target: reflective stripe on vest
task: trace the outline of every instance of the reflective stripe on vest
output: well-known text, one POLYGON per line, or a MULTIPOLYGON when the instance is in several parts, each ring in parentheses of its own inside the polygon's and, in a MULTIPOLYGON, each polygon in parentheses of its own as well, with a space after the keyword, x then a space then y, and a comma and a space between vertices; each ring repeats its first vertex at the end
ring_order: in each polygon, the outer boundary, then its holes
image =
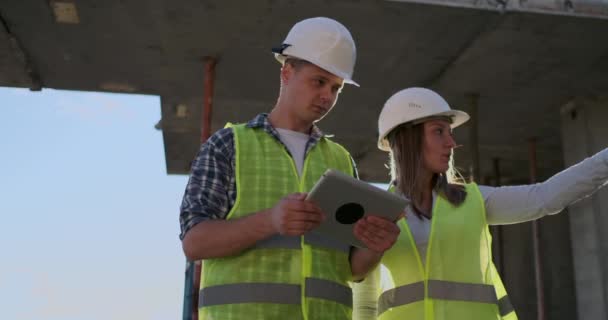
POLYGON ((500 299, 499 298, 498 305, 499 311, 501 316, 505 316, 514 311, 514 309, 512 305, 508 296, 505 296, 500 299))
POLYGON ((313 233, 309 233, 304 236, 305 243, 314 246, 323 247, 323 248, 335 250, 348 254, 350 249, 349 245, 334 239, 313 233))
POLYGON ((497 303, 497 298, 493 285, 464 283, 436 280, 428 280, 428 293, 430 299, 452 300, 476 302, 487 303, 497 303))
POLYGON ((264 248, 265 249, 269 248, 276 249, 280 248, 283 249, 301 249, 301 241, 299 236, 289 236, 275 235, 261 241, 258 241, 254 247, 260 249, 264 248))
MULTIPOLYGON (((501 309, 501 302, 497 301, 496 294, 492 285, 462 283, 437 280, 428 280, 428 297, 432 299, 450 300, 497 304, 501 309)), ((381 314, 388 309, 424 300, 424 281, 394 288, 383 293, 380 297, 378 303, 378 314, 381 314)))
POLYGON ((378 315, 382 314, 382 313, 391 308, 408 304, 424 300, 424 282, 418 282, 416 283, 410 284, 394 288, 383 292, 379 298, 378 303, 378 315))
POLYGON ((316 278, 306 278, 305 285, 305 296, 312 298, 315 298, 327 300, 342 304, 352 308, 352 290, 350 287, 344 286, 334 282, 316 278))
MULTIPOLYGON (((276 235, 258 242, 254 247, 258 249, 265 249, 270 248, 275 249, 279 248, 284 249, 301 249, 301 237, 276 235)), ((349 245, 327 237, 312 233, 305 235, 304 240, 306 244, 310 245, 339 251, 348 254, 350 249, 349 245)))
MULTIPOLYGON (((301 285, 272 283, 238 283, 236 284, 229 284, 206 287, 200 290, 199 295, 199 307, 205 307, 217 305, 245 303, 263 303, 292 304, 297 305, 301 303, 301 285)), ((352 292, 350 288, 331 281, 313 278, 307 278, 305 284, 306 285, 305 292, 306 297, 323 299, 339 303, 352 308, 352 292)))

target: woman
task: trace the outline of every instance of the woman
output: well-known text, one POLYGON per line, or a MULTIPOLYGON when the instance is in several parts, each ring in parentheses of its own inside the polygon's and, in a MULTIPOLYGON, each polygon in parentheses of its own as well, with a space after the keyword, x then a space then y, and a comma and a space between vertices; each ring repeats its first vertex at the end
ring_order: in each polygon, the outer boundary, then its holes
POLYGON ((408 88, 393 95, 385 104, 379 118, 379 148, 390 153, 393 190, 413 201, 406 211, 407 218, 398 222, 401 232, 395 245, 383 254, 382 263, 388 270, 388 287, 383 288, 378 298, 378 319, 517 319, 506 297, 506 293, 492 262, 491 241, 488 225, 513 224, 537 219, 543 216, 557 213, 573 202, 589 195, 608 180, 608 148, 597 154, 539 184, 531 185, 500 187, 478 186, 474 184, 455 184, 451 172, 451 154, 456 145, 451 130, 467 121, 470 117, 462 111, 451 110, 447 102, 435 92, 422 88, 408 88))

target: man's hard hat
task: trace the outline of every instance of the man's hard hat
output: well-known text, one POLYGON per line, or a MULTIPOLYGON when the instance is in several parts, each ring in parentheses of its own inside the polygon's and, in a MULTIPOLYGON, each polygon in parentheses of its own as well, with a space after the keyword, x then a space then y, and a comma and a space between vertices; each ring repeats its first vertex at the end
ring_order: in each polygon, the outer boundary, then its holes
POLYGON ((386 102, 380 114, 378 121, 379 137, 378 144, 378 148, 385 151, 390 151, 390 146, 386 138, 389 133, 399 125, 412 122, 430 117, 439 117, 443 116, 451 118, 452 122, 450 127, 454 128, 468 121, 470 117, 467 113, 457 110, 452 110, 446 100, 430 89, 414 87, 402 90, 390 97, 386 102))
POLYGON ((338 22, 332 19, 323 17, 316 17, 303 20, 295 24, 289 32, 283 43, 280 47, 271 49, 275 54, 275 58, 283 64, 287 57, 293 57, 307 61, 343 79, 344 82, 359 86, 357 83, 352 80, 356 58, 356 49, 354 41, 348 29, 338 22))

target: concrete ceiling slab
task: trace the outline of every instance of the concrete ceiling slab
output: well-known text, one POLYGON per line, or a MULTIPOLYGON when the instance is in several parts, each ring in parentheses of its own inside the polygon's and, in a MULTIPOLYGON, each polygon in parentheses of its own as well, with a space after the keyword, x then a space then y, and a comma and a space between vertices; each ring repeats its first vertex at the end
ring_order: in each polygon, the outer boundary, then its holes
MULTIPOLYGON (((608 67, 608 20, 521 12, 507 12, 401 2, 342 0, 279 1, 189 0, 174 2, 161 0, 141 1, 110 0, 99 2, 67 1, 75 4, 79 23, 61 23, 56 21, 50 2, 9 0, 0 2, 0 85, 36 88, 35 82, 46 88, 152 94, 161 96, 163 135, 168 174, 186 174, 200 143, 201 111, 203 100, 204 56, 215 56, 217 60, 211 130, 217 130, 227 122, 243 122, 260 112, 269 111, 276 101, 279 83, 279 66, 268 49, 282 42, 293 22, 312 16, 328 16, 337 19, 350 29, 358 48, 358 59, 354 77, 362 88, 346 87, 333 111, 319 125, 354 153, 362 178, 375 181, 387 181, 387 155, 376 149, 376 119, 385 100, 396 91, 409 86, 426 86, 437 90, 456 108, 471 110, 469 94, 479 95, 478 118, 481 178, 492 176, 494 158, 500 158, 501 173, 505 181, 524 182, 527 176, 528 138, 537 138, 540 177, 545 177, 562 167, 559 107, 579 96, 606 95, 608 67)), ((471 163, 470 126, 466 125, 456 130, 456 137, 464 146, 456 151, 457 165, 467 171, 471 163)))

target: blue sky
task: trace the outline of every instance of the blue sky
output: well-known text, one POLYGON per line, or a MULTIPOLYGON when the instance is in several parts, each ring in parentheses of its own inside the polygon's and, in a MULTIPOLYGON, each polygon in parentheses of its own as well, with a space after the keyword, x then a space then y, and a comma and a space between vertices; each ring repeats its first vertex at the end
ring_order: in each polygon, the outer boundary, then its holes
POLYGON ((179 242, 178 210, 187 177, 166 175, 162 133, 154 129, 154 125, 160 118, 159 98, 155 96, 131 95, 51 90, 32 92, 26 89, 0 88, 0 216, 0 251, 2 255, 0 266, 0 308, 3 319, 44 319, 52 320, 93 319, 175 319, 181 317, 183 286, 184 259, 179 242))

